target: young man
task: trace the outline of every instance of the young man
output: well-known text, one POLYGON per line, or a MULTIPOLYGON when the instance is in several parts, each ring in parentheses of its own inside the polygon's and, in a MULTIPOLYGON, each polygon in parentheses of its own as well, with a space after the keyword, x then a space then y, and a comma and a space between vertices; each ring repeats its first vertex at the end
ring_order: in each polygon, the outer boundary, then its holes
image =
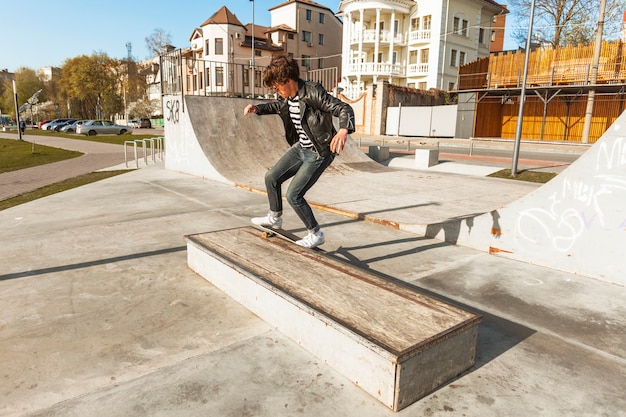
POLYGON ((278 114, 283 121, 287 141, 291 146, 288 150, 265 175, 265 180, 270 210, 267 216, 250 219, 254 224, 278 228, 282 227, 282 215, 283 211, 281 186, 288 178, 293 178, 286 193, 286 198, 307 229, 309 234, 295 243, 301 246, 312 248, 324 243, 324 236, 304 195, 311 188, 334 159, 335 155, 343 150, 348 134, 354 132, 354 114, 351 106, 332 96, 319 84, 300 79, 298 63, 285 54, 273 58, 263 75, 263 84, 277 92, 281 99, 256 105, 248 104, 244 110, 244 114, 253 113, 259 115, 278 114), (335 131, 332 119, 335 115, 339 121, 339 132, 335 131))

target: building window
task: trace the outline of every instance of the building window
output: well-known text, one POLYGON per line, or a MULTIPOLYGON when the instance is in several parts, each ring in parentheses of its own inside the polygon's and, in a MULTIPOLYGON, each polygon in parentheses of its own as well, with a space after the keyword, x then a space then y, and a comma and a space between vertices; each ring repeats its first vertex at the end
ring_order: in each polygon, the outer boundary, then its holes
POLYGON ((427 88, 427 82, 419 82, 418 85, 418 89, 422 90, 426 90, 427 88))
POLYGON ((467 20, 463 20, 462 23, 462 30, 461 35, 465 37, 468 37, 468 29, 469 23, 467 20))
POLYGON ((312 17, 312 11, 310 9, 306 9, 306 19, 307 21, 311 21, 312 17))
POLYGON ((320 24, 324 24, 325 22, 325 15, 323 13, 319 13, 319 22, 320 24))
POLYGON ((293 40, 294 39, 294 35, 293 33, 289 33, 287 36, 289 40, 290 39, 293 40))
POLYGON ((210 40, 207 39, 205 42, 205 55, 209 55, 210 51, 210 40))
POLYGON ((206 82, 206 86, 209 87, 210 85, 211 78, 210 75, 210 68, 207 68, 206 71, 206 78, 205 76, 206 82))
POLYGON ((465 63, 466 52, 460 51, 459 54, 459 67, 464 65, 465 63))
POLYGON ((324 45, 324 34, 318 34, 318 41, 319 45, 324 45))
POLYGON ((243 85, 247 87, 250 85, 250 80, 249 82, 250 77, 249 72, 248 70, 244 70, 242 76, 243 74, 243 85))
POLYGON ((429 62, 429 49, 425 48, 427 49, 422 49, 420 55, 420 63, 425 64, 429 62))
POLYGON ((458 33, 459 32, 460 24, 460 18, 456 17, 454 17, 453 22, 453 31, 454 33, 458 33))
POLYGON ((259 49, 255 49, 255 56, 261 57, 262 55, 262 51, 259 49))
POLYGON ((318 61, 318 67, 319 69, 323 69, 325 68, 324 63, 324 58, 319 58, 318 61))
POLYGON ((422 26, 423 30, 431 30, 431 26, 432 16, 430 15, 426 16, 425 15, 422 19, 422 26))
POLYGON ((455 89, 455 82, 449 82, 448 85, 448 91, 454 91, 455 89))
POLYGON ((260 70, 255 70, 255 86, 257 87, 261 87, 262 83, 262 71, 260 70))
POLYGON ((215 55, 223 55, 223 39, 221 38, 216 38, 215 41, 215 55))
POLYGON ((410 25, 411 27, 411 31, 415 31, 419 30, 420 26, 420 19, 418 18, 412 18, 411 21, 410 25))
POLYGON ((411 50, 409 53, 409 64, 413 65, 418 63, 418 50, 411 50))
POLYGON ((308 31, 302 31, 302 41, 309 43, 311 43, 312 33, 308 31))
POLYGON ((456 65, 457 59, 457 50, 453 49, 451 50, 450 61, 450 66, 454 67, 458 66, 456 65))
POLYGON ((309 70, 311 69, 311 60, 310 56, 306 55, 302 55, 302 66, 306 67, 308 71, 309 70))
POLYGON ((479 28, 479 44, 485 45, 485 29, 483 28, 479 28))
POLYGON ((215 81, 216 86, 224 86, 224 68, 222 67, 217 67, 215 70, 215 81))
POLYGON ((496 34, 495 31, 492 31, 491 34, 491 41, 494 42, 496 38, 496 34))

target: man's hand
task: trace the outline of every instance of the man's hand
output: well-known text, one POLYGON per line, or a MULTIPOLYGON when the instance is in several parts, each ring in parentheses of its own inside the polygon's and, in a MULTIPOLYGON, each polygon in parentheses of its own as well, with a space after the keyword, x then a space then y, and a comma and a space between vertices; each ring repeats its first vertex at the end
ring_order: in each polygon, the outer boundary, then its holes
POLYGON ((244 116, 245 116, 249 113, 257 113, 258 111, 258 109, 255 105, 249 104, 245 107, 244 112, 244 116))
POLYGON ((348 130, 344 128, 341 128, 333 138, 331 141, 330 146, 330 150, 335 153, 340 153, 344 148, 346 140, 347 140, 348 130))

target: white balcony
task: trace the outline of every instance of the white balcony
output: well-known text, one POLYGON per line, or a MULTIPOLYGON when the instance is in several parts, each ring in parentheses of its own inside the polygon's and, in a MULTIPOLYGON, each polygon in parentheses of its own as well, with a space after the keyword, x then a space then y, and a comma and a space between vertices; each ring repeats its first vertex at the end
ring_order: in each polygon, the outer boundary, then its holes
POLYGON ((431 30, 417 30, 409 32, 409 43, 413 44, 420 43, 429 43, 431 39, 431 30))
POLYGON ((427 63, 420 63, 416 64, 409 64, 408 69, 408 75, 411 76, 424 75, 428 75, 429 71, 429 64, 427 63))
POLYGON ((405 74, 404 68, 399 64, 381 63, 366 62, 362 63, 353 63, 349 65, 348 71, 348 75, 353 75, 358 74, 362 75, 391 76, 404 76, 405 74))
POLYGON ((379 44, 390 44, 393 39, 394 44, 403 44, 405 41, 403 34, 399 33, 394 36, 393 32, 386 30, 378 31, 374 30, 365 30, 360 32, 352 33, 351 40, 350 38, 351 43, 356 44, 361 41, 364 43, 375 43, 378 38, 379 44))

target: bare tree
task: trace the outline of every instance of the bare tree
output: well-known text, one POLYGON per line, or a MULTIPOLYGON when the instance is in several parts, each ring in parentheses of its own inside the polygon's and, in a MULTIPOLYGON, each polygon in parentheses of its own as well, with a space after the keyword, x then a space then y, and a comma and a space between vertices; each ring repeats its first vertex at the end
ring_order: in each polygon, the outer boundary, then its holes
MULTIPOLYGON (((535 0, 535 13, 533 29, 533 37, 538 41, 547 42, 554 46, 564 46, 570 44, 588 44, 593 41, 596 29, 596 25, 599 14, 599 0, 535 0)), ((530 13, 531 0, 509 0, 508 4, 513 16, 517 23, 511 37, 520 43, 520 45, 524 45, 527 36, 530 13)), ((608 40, 614 40, 619 38, 622 21, 622 14, 626 6, 626 0, 608 0, 605 16, 604 38, 608 40)))
POLYGON ((171 45, 171 36, 169 32, 165 32, 162 28, 156 28, 149 36, 145 38, 147 48, 151 53, 151 57, 157 56, 161 54, 167 45, 171 45))

